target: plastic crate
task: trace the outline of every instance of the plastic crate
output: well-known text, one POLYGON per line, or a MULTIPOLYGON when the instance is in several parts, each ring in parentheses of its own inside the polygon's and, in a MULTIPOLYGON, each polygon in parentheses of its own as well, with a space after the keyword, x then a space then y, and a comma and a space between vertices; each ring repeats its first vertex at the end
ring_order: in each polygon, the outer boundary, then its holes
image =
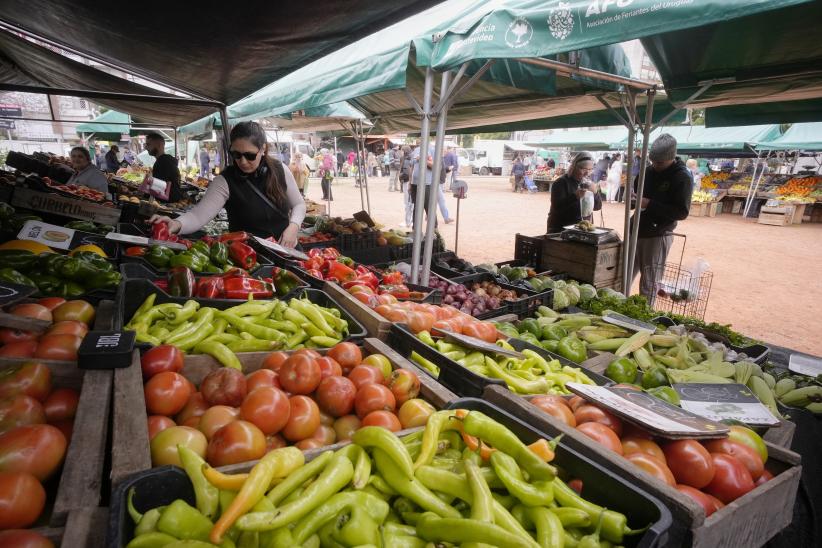
POLYGON ((332 247, 339 248, 339 238, 333 238, 333 239, 321 241, 314 242, 300 243, 299 247, 304 251, 311 249, 318 248, 332 247))
POLYGON ((514 260, 520 261, 524 264, 537 268, 542 264, 542 243, 544 236, 529 237, 518 233, 515 236, 515 245, 514 260))
POLYGON ((377 247, 377 240, 380 235, 379 231, 364 232, 348 234, 343 233, 337 236, 340 251, 345 253, 353 251, 359 251, 371 249, 377 247))
POLYGON ((150 232, 147 230, 149 225, 144 225, 145 229, 142 228, 133 223, 121 222, 116 225, 118 233, 135 236, 148 237, 150 236, 150 232))
MULTIPOLYGON (((553 463, 569 477, 582 480, 584 498, 603 507, 625 514, 628 519, 628 526, 633 529, 640 529, 648 525, 648 529, 641 535, 625 536, 623 546, 648 548, 665 546, 669 531, 673 525, 673 517, 667 507, 656 497, 634 485, 626 479, 598 464, 585 454, 570 447, 562 439, 557 446, 553 463)), ((526 444, 532 443, 538 440, 552 437, 494 405, 477 398, 461 398, 448 405, 449 409, 464 409, 481 412, 505 426, 526 444)))
POLYGON ((437 254, 432 256, 431 267, 431 271, 439 275, 448 279, 451 279, 463 276, 470 275, 460 271, 455 270, 451 268, 447 268, 435 265, 438 259, 443 259, 447 261, 458 257, 452 252, 448 251, 446 252, 437 254))
MULTIPOLYGON (((135 312, 151 293, 157 293, 155 304, 174 302, 183 304, 190 299, 182 297, 173 297, 158 289, 151 281, 144 279, 133 279, 122 282, 117 294, 118 317, 115 321, 115 329, 122 329, 124 325, 128 323, 135 312)), ((290 295, 294 298, 308 298, 312 303, 329 308, 337 308, 340 312, 340 317, 348 323, 349 334, 344 340, 359 340, 367 337, 367 332, 360 322, 354 318, 335 300, 325 292, 309 288, 304 288, 290 295)), ((237 305, 238 301, 226 299, 204 299, 196 298, 201 305, 223 310, 237 305)))
POLYGON ((412 255, 413 247, 413 243, 408 243, 403 245, 395 246, 390 246, 390 252, 391 260, 395 261, 399 260, 410 259, 412 255))
POLYGON ((520 319, 534 314, 538 307, 542 305, 550 306, 553 301, 553 289, 540 293, 517 286, 499 282, 497 278, 491 273, 479 273, 453 278, 451 281, 469 286, 470 283, 488 281, 495 283, 504 289, 515 291, 520 298, 512 301, 508 300, 502 301, 503 305, 500 310, 495 308, 493 316, 486 313, 481 314, 478 318, 487 318, 506 313, 516 314, 520 319))
POLYGON ((391 260, 391 252, 390 247, 386 246, 376 247, 367 249, 343 251, 343 255, 348 256, 356 262, 365 265, 369 265, 385 263, 391 260))

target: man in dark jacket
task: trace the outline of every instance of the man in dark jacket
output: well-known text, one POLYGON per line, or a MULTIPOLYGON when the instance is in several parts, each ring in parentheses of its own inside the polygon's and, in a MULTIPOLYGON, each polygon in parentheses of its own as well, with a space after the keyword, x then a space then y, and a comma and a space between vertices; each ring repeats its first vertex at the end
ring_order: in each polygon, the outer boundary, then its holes
POLYGON ((168 197, 168 202, 176 202, 182 199, 183 196, 180 184, 181 178, 176 159, 172 156, 165 153, 165 141, 162 135, 155 133, 149 133, 145 139, 145 147, 149 154, 155 158, 155 162, 152 169, 152 176, 157 179, 167 182, 170 186, 168 197))
POLYGON ((110 149, 105 156, 105 161, 106 167, 105 171, 112 173, 116 173, 119 168, 119 161, 117 155, 119 152, 119 147, 116 145, 112 145, 110 149))
MULTIPOLYGON (((688 217, 693 187, 692 177, 685 165, 676 155, 677 140, 668 134, 662 134, 652 143, 649 153, 651 165, 646 168, 643 195, 640 202, 641 213, 640 218, 636 253, 631 282, 640 274, 640 293, 650 301, 656 292, 656 285, 662 274, 673 239, 672 232, 679 221, 688 217)), ((637 179, 633 183, 636 191, 637 179)))

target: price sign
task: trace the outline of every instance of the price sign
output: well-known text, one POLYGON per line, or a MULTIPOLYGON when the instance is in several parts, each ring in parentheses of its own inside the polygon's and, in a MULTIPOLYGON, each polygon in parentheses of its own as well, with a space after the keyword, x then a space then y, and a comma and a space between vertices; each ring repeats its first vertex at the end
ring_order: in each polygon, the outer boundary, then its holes
POLYGON ((720 421, 729 419, 739 421, 752 426, 778 426, 781 422, 758 399, 747 386, 737 383, 717 384, 680 383, 672 385, 679 395, 682 408, 701 416, 716 421, 720 421))
POLYGON ((789 358, 789 370, 799 374, 810 376, 816 376, 822 374, 822 359, 799 354, 791 354, 789 358))
POLYGON ((309 258, 307 255, 295 249, 285 247, 275 242, 254 236, 255 240, 261 245, 279 254, 293 257, 302 260, 308 260, 309 258))
POLYGON ((66 250, 70 249, 72 241, 75 235, 75 230, 38 221, 27 221, 21 230, 18 234, 18 239, 38 242, 49 247, 66 250))
POLYGON ((614 312, 609 312, 602 317, 605 322, 638 332, 643 331, 653 333, 656 331, 656 325, 645 322, 614 312))
POLYGON ((32 294, 36 291, 36 288, 30 286, 22 285, 6 282, 2 282, 0 285, 0 308, 18 301, 32 294))
POLYGON ((115 233, 111 232, 106 235, 106 239, 120 243, 145 246, 156 245, 164 246, 174 250, 184 251, 187 249, 185 245, 181 243, 162 240, 156 240, 145 237, 115 233))

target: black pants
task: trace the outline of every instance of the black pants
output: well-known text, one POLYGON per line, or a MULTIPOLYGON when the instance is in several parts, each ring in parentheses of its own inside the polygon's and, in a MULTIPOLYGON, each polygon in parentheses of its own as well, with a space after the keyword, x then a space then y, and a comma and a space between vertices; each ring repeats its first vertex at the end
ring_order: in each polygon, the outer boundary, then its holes
POLYGON ((333 180, 324 177, 321 181, 321 186, 323 194, 323 200, 333 199, 331 192, 331 181, 333 180))
MULTIPOLYGON (((415 210, 413 219, 416 220, 416 208, 417 186, 416 184, 411 184, 409 187, 409 193, 411 202, 414 206, 415 210)), ((425 185, 425 194, 423 206, 427 219, 429 211, 430 185, 425 185)), ((435 229, 437 225, 436 214, 436 207, 435 210, 435 229)), ((426 224, 427 227, 427 221, 426 224)))
POLYGON ((618 191, 617 196, 617 198, 616 198, 618 202, 623 202, 624 193, 625 187, 623 186, 621 186, 618 191))

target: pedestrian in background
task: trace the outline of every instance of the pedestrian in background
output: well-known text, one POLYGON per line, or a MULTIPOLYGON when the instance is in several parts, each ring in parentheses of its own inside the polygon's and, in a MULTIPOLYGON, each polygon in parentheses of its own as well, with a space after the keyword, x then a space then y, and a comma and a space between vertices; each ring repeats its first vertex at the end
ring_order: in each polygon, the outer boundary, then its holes
POLYGON ((410 227, 413 222, 413 202, 410 195, 411 181, 411 177, 413 173, 413 164, 411 147, 406 145, 402 147, 401 151, 399 180, 401 189, 403 193, 405 215, 405 219, 401 226, 410 227))
POLYGON ((615 154, 607 175, 607 192, 606 197, 608 202, 611 203, 616 202, 619 192, 620 186, 622 179, 622 172, 623 166, 620 154, 615 154))
POLYGON ((511 174, 514 178, 514 192, 525 191, 524 185, 525 167, 522 162, 519 156, 515 156, 514 160, 512 165, 511 174))
POLYGON ((701 180, 703 177, 703 175, 699 169, 697 160, 693 158, 687 159, 686 166, 693 179, 693 190, 695 191, 701 189, 701 180))
POLYGON ((377 175, 377 169, 378 163, 375 154, 369 150, 367 157, 367 164, 368 174, 374 177, 378 176, 377 175))
POLYGON ((341 174, 345 160, 345 157, 340 149, 336 150, 337 173, 339 175, 341 174))
POLYGON ((119 147, 116 145, 112 145, 108 152, 106 153, 105 158, 105 171, 112 173, 116 173, 119 168, 119 161, 117 155, 119 151, 119 147))
POLYGON ((398 191, 402 191, 402 186, 399 182, 399 173, 400 163, 402 155, 397 144, 393 146, 393 147, 386 155, 388 159, 389 183, 388 188, 389 192, 398 191))
POLYGON ((205 148, 201 148, 199 154, 200 176, 204 178, 209 178, 210 174, 210 158, 208 152, 205 148))
POLYGON ((288 166, 294 178, 301 195, 306 196, 309 179, 310 171, 307 165, 305 164, 302 153, 297 152, 288 166))

